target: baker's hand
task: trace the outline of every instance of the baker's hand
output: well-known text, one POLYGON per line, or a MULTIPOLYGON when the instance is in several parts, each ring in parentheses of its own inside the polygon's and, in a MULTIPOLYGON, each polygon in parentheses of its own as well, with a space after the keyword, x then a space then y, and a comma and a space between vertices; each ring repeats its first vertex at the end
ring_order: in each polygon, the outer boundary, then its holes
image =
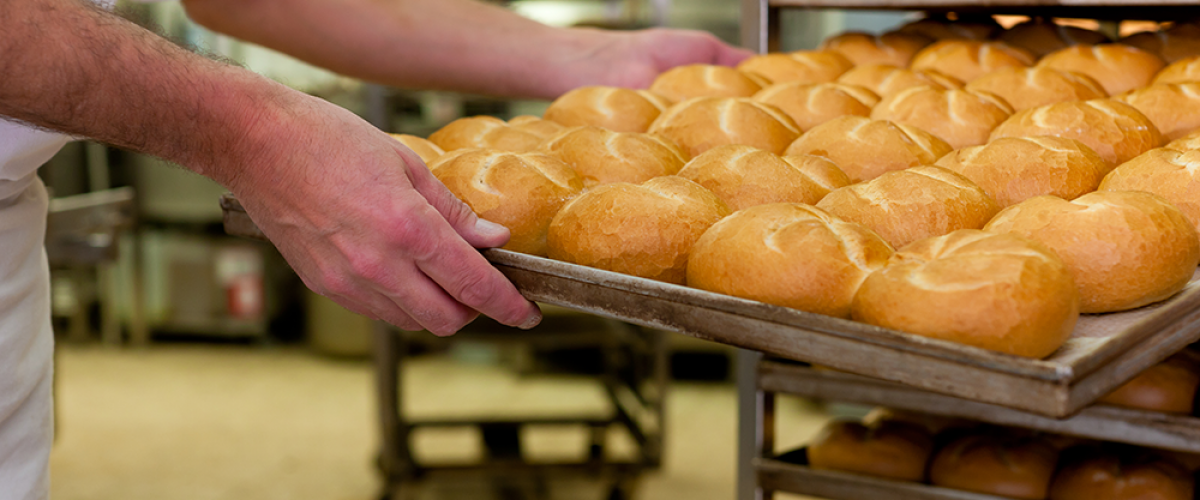
POLYGON ((674 67, 689 64, 710 64, 732 66, 753 55, 751 51, 726 44, 712 34, 700 31, 655 28, 636 31, 573 30, 582 41, 577 48, 570 46, 574 52, 561 72, 563 79, 561 92, 585 85, 606 85, 633 88, 647 88, 659 74, 674 67))
POLYGON ((243 174, 228 183, 254 221, 273 242, 309 288, 355 312, 410 330, 426 329, 439 336, 451 335, 482 313, 506 325, 531 328, 541 320, 541 312, 475 249, 502 246, 510 235, 505 227, 480 219, 436 180, 416 154, 348 111, 310 97, 303 113, 291 113, 288 120, 262 124, 277 138, 259 152, 243 174))

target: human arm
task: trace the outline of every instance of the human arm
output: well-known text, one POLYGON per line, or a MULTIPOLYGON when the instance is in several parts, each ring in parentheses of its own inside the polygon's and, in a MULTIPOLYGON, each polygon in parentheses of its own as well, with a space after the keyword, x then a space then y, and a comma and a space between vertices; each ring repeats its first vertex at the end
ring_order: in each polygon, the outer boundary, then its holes
POLYGON ((657 29, 626 32, 545 26, 497 6, 469 0, 183 0, 190 18, 214 30, 280 51, 346 75, 403 88, 430 88, 519 97, 552 98, 582 85, 607 85, 644 88, 661 72, 678 65, 696 63, 733 65, 751 54, 726 45, 710 34, 693 31, 657 29))
POLYGON ((499 246, 507 239, 507 231, 482 222, 438 182, 411 151, 347 111, 235 67, 202 58, 132 24, 79 0, 27 0, 0 3, 0 115, 165 158, 213 179, 233 191, 309 287, 355 311, 409 329, 426 328, 437 334, 452 334, 481 312, 511 326, 531 326, 541 319, 537 309, 471 247, 499 246))

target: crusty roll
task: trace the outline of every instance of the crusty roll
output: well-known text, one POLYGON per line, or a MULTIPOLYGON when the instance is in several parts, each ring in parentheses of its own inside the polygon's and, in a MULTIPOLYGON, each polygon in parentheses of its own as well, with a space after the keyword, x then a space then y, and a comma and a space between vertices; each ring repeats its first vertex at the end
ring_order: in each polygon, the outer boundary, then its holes
POLYGON ((601 86, 588 86, 572 90, 554 100, 544 113, 544 118, 567 127, 584 126, 598 126, 618 132, 645 132, 651 124, 670 104, 667 99, 650 91, 601 86))
POLYGON ((531 115, 520 115, 509 119, 507 123, 512 128, 530 133, 538 137, 542 140, 548 139, 563 131, 565 128, 562 124, 531 115))
POLYGON ((1188 134, 1180 138, 1174 140, 1167 143, 1164 147, 1170 149, 1174 149, 1180 151, 1186 151, 1200 149, 1200 130, 1188 134))
POLYGON ((1124 407, 1171 413, 1190 414, 1193 410, 1197 389, 1200 385, 1200 366, 1187 355, 1176 355, 1147 369, 1109 394, 1101 398, 1096 402, 1124 407))
POLYGON ((851 319, 879 326, 1025 357, 1044 358, 1060 347, 1072 333, 1079 314, 1079 295, 1070 272, 1061 259, 1045 246, 1017 235, 992 233, 976 230, 960 230, 948 235, 922 240, 899 250, 885 268, 872 274, 863 283, 852 304, 851 319))
POLYGON ((428 164, 446 152, 429 140, 417 136, 406 134, 388 134, 392 137, 412 150, 427 164, 428 164))
POLYGON ((1123 164, 1105 176, 1099 186, 1100 191, 1142 191, 1158 195, 1177 207, 1199 232, 1200 230, 1200 151, 1194 150, 1180 151, 1167 147, 1152 150, 1123 164))
POLYGON ((1034 500, 1042 500, 1046 498, 1058 459, 1058 451, 1047 442, 1036 438, 1021 438, 982 433, 965 436, 954 441, 939 450, 930 464, 929 473, 931 483, 939 486, 1012 498, 1034 500))
POLYGON ((852 62, 837 52, 829 51, 795 51, 797 52, 764 54, 750 57, 737 65, 737 69, 745 73, 758 76, 772 83, 798 82, 807 83, 815 83, 832 82, 840 75, 854 66, 852 62))
POLYGON ((713 194, 698 184, 677 176, 661 176, 640 184, 616 183, 599 186, 577 197, 562 208, 550 224, 548 242, 550 258, 675 284, 684 284, 689 254, 695 241, 713 224, 730 213, 728 206, 713 194))
POLYGON ((1200 55, 1200 26, 1192 22, 1176 22, 1169 28, 1163 30, 1135 33, 1121 39, 1120 43, 1133 46, 1160 56, 1169 64, 1190 57, 1200 55))
POLYGON ((1130 46, 1114 43, 1089 46, 1074 46, 1056 51, 1045 56, 1038 62, 1038 66, 1077 72, 1088 76, 1099 82, 1109 95, 1115 95, 1150 84, 1151 79, 1167 64, 1158 55, 1130 46))
POLYGON ((991 93, 966 90, 940 90, 929 87, 914 87, 887 97, 873 108, 870 117, 875 120, 888 120, 898 124, 913 126, 931 133, 957 149, 986 143, 993 129, 1008 118, 1013 112, 1013 108, 1001 98, 991 93))
POLYGON ((857 66, 872 64, 883 64, 901 67, 907 67, 912 58, 919 50, 933 42, 933 39, 914 33, 891 32, 877 35, 859 32, 847 32, 828 38, 821 43, 819 49, 837 52, 857 66))
POLYGON ((873 120, 864 117, 844 116, 827 122, 808 131, 785 149, 787 155, 814 155, 830 159, 854 182, 873 179, 887 172, 931 163, 954 150, 949 144, 933 135, 920 129, 883 120, 873 120))
POLYGON ((935 164, 960 174, 977 184, 1003 208, 1036 196, 1049 195, 1070 199, 1095 191, 1108 168, 1101 157, 1085 145, 1073 139, 1049 136, 1001 138, 987 144, 958 150, 939 159, 935 164))
POLYGON ((897 32, 919 34, 937 40, 967 39, 972 40, 987 40, 999 34, 1003 29, 993 18, 977 18, 970 20, 953 21, 945 18, 927 17, 906 24, 896 29, 897 32))
POLYGON ((1005 209, 984 227, 989 231, 1017 234, 1038 241, 1056 252, 1070 269, 1080 292, 1082 313, 1098 313, 1126 310, 1166 299, 1183 288, 1190 279, 1200 261, 1200 239, 1195 228, 1178 209, 1160 197, 1148 193, 1127 191, 1105 191, 1091 193, 1070 201, 1050 196, 1035 197, 1005 209))
POLYGON ((755 101, 749 98, 712 98, 693 99, 676 104, 663 113, 651 126, 649 132, 662 135, 679 145, 689 157, 695 157, 713 147, 726 144, 744 144, 778 154, 783 152, 800 134, 800 129, 791 118, 777 107, 755 101))
POLYGON ((1035 63, 1035 57, 1025 50, 1015 48, 1000 42, 985 42, 973 40, 942 40, 922 49, 913 59, 909 69, 918 70, 934 70, 967 83, 978 77, 1004 67, 1026 67, 1035 63))
POLYGON ((515 127, 506 121, 490 116, 476 116, 456 119, 430 135, 428 139, 446 152, 469 148, 481 148, 515 152, 524 152, 534 150, 545 138, 537 132, 515 127))
POLYGON ((649 88, 651 92, 664 97, 674 103, 697 97, 750 97, 771 82, 755 75, 751 75, 726 66, 696 64, 674 67, 662 73, 654 80, 649 88))
POLYGON ((715 224, 696 242, 687 266, 687 284, 697 288, 830 316, 848 317, 851 301, 863 279, 873 271, 883 266, 893 249, 875 233, 857 224, 845 222, 809 205, 786 203, 775 203, 756 206, 739 211, 715 224))
POLYGON ((997 70, 977 78, 966 85, 966 90, 989 92, 1001 97, 1017 111, 1067 101, 1086 100, 1102 98, 1107 95, 1102 86, 1087 76, 1073 72, 1044 67, 1032 67, 1024 68, 1010 67, 997 70))
POLYGON ((1075 139, 1085 144, 1104 159, 1109 170, 1163 143, 1161 134, 1151 121, 1131 106, 1111 99, 1094 99, 1096 100, 1063 102, 1017 112, 991 132, 990 141, 1006 137, 1026 137, 1046 135, 1075 139))
POLYGON ((544 143, 539 151, 562 160, 573 168, 582 176, 586 186, 619 182, 641 183, 654 177, 675 174, 687 162, 686 157, 680 148, 669 140, 657 135, 629 132, 616 132, 595 126, 585 126, 569 130, 544 143))
POLYGON ((1160 72, 1156 74, 1152 82, 1153 84, 1184 83, 1200 81, 1200 55, 1180 59, 1163 68, 1160 72))
POLYGON ((880 101, 879 96, 865 87, 835 83, 808 84, 795 82, 771 85, 753 96, 753 100, 776 106, 790 116, 802 130, 806 130, 837 117, 846 115, 869 116, 872 108, 880 101))
POLYGON ((507 227, 511 234, 510 241, 502 248, 537 255, 546 255, 547 228, 555 214, 567 201, 583 191, 583 182, 576 172, 560 160, 540 153, 514 153, 495 150, 461 149, 443 155, 429 165, 433 175, 480 217, 507 227))
POLYGON ((998 40, 1012 46, 1026 50, 1038 57, 1073 45, 1092 45, 1110 42, 1109 38, 1100 32, 1073 26, 1061 25, 1044 18, 1035 18, 1011 27, 998 37, 998 40))
POLYGON ((762 204, 785 202, 815 204, 833 190, 849 185, 849 179, 833 162, 817 156, 780 156, 745 145, 725 145, 713 148, 690 161, 679 171, 678 175, 698 183, 713 192, 735 211, 762 204))
POLYGON ((1157 84, 1133 90, 1112 99, 1131 105, 1147 117, 1159 130, 1166 140, 1173 140, 1183 137, 1200 128, 1200 82, 1157 84))
POLYGON ((925 86, 942 89, 951 89, 962 88, 963 82, 935 71, 913 71, 908 69, 885 65, 873 64, 856 67, 846 72, 838 78, 837 83, 860 86, 868 89, 883 98, 912 87, 925 86))
POLYGON ((1089 450, 1085 453, 1076 453, 1077 457, 1073 459, 1066 459, 1055 476, 1049 491, 1049 500, 1121 500, 1125 499, 1192 500, 1194 493, 1194 478, 1185 468, 1172 460, 1154 454, 1134 452, 1123 454, 1093 450, 1089 450))
POLYGON ((861 224, 879 234, 895 248, 901 248, 917 240, 943 235, 961 229, 981 229, 1001 208, 978 186, 965 177, 943 168, 932 166, 918 166, 904 170, 889 172, 877 178, 835 190, 815 205, 842 219, 861 224))
POLYGON ((922 482, 925 477, 925 466, 932 452, 933 440, 927 431, 920 426, 899 422, 884 421, 869 427, 857 422, 841 420, 827 423, 808 445, 807 452, 809 464, 813 469, 846 471, 904 481, 922 482))

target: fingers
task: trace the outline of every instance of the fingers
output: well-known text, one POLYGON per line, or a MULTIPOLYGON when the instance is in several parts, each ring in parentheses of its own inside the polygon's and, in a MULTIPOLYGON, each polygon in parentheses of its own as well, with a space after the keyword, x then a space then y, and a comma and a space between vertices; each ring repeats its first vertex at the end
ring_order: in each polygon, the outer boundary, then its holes
POLYGON ((458 235, 474 248, 493 248, 502 246, 508 241, 510 233, 504 226, 479 218, 470 207, 456 197, 422 164, 414 165, 410 163, 410 178, 415 188, 437 211, 451 226, 458 235))
POLYGON ((753 51, 738 47, 734 47, 718 41, 718 45, 715 64, 727 66, 735 66, 746 59, 756 54, 753 51))

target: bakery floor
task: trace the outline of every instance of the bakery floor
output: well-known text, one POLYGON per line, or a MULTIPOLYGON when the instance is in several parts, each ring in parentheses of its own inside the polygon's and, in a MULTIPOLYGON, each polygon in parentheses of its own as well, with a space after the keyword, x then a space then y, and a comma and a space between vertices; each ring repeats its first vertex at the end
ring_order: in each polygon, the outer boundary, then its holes
MULTIPOLYGON (((139 349, 61 343, 58 354, 58 435, 51 457, 51 489, 54 500, 306 500, 366 500, 378 498, 380 482, 372 465, 377 447, 371 368, 368 361, 330 358, 299 347, 166 344, 139 349)), ((462 356, 440 354, 414 358, 406 367, 406 396, 411 416, 517 415, 605 406, 599 387, 587 377, 520 375, 495 364, 461 360, 462 356)), ((646 474, 637 486, 635 499, 732 500, 736 495, 736 390, 732 383, 674 383, 668 398, 665 462, 661 470, 646 474)), ((780 399, 778 439, 781 446, 804 443, 829 418, 821 406, 797 399, 780 399)), ((420 434, 415 448, 418 458, 468 459, 480 453, 479 437, 465 430, 420 434)), ((523 443, 529 456, 570 456, 584 439, 563 430, 523 435, 523 443)), ((487 481, 439 484, 429 481, 420 488, 419 499, 500 499, 487 481)), ((606 491, 596 482, 550 478, 548 498, 604 499, 606 491)))

